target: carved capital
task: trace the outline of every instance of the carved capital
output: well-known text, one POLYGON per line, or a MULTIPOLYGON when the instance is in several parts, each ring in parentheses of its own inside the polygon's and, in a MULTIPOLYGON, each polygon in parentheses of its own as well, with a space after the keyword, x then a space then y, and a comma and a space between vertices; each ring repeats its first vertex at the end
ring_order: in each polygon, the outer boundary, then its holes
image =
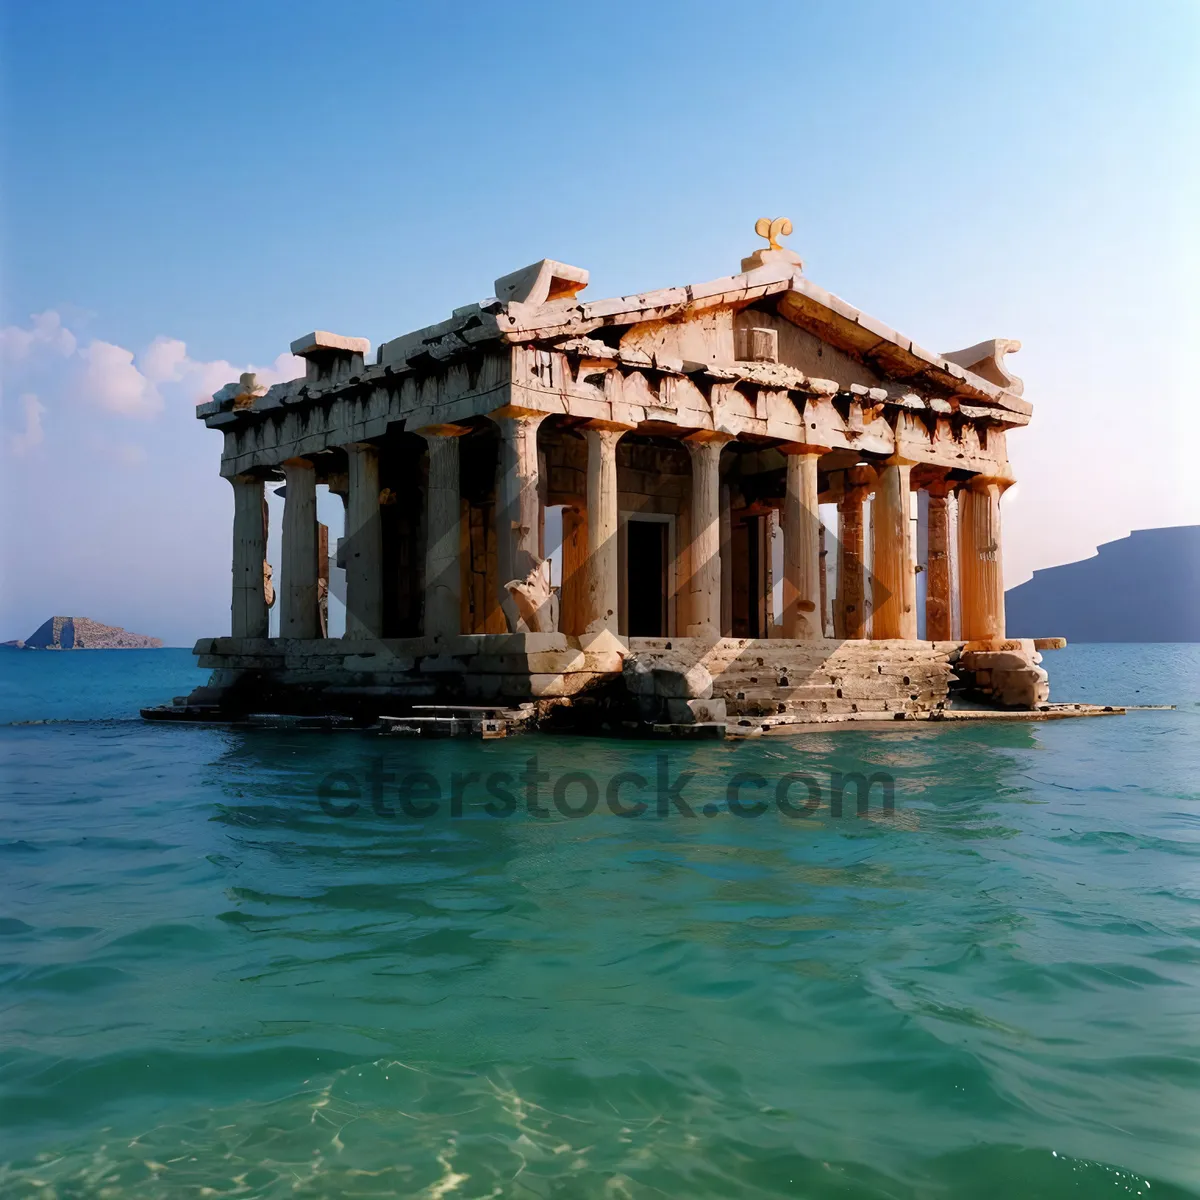
POLYGON ((526 420, 540 420, 550 415, 549 413, 516 405, 509 404, 500 407, 487 414, 489 418, 504 428, 511 422, 526 420))
POLYGON ((630 424, 609 420, 593 419, 583 423, 579 428, 585 431, 597 431, 612 432, 619 435, 636 430, 637 426, 630 424))
POLYGON ((458 437, 470 432, 469 428, 452 424, 432 424, 413 430, 416 434, 424 438, 451 438, 458 437))
POLYGON ((722 446, 736 439, 736 435, 725 431, 717 430, 698 430, 682 438, 688 449, 694 451, 702 447, 715 445, 722 446))
POLYGON ((963 482, 960 487, 965 490, 983 492, 995 489, 1000 496, 1017 481, 1009 474, 984 474, 980 473, 963 482))

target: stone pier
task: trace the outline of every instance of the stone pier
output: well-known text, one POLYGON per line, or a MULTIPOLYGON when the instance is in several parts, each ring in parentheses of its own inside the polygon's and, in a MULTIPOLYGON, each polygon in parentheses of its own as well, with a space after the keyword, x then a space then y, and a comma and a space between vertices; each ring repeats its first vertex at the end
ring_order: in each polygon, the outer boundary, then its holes
POLYGON ((689 553, 691 580, 689 608, 691 619, 687 634, 707 638, 720 636, 722 588, 720 546, 720 460, 723 447, 733 438, 726 433, 714 431, 694 434, 685 439, 691 456, 692 478, 691 514, 692 525, 689 553))
MULTIPOLYGON (((433 425, 418 430, 428 446, 428 473, 426 499, 426 536, 424 602, 424 631, 427 637, 446 639, 461 633, 461 578, 460 551, 461 535, 459 438, 467 432, 465 428, 452 425, 433 425)), ((523 534, 523 545, 529 538, 523 534)))
POLYGON ((1000 538, 1000 496, 1010 481, 994 477, 976 476, 959 490, 959 548, 962 636, 966 642, 1000 640, 1005 638, 1004 595, 1000 538))
POLYGON ((785 638, 808 639, 823 637, 823 595, 818 476, 818 461, 829 448, 800 444, 780 447, 786 458, 785 493, 782 525, 784 546, 783 601, 783 632, 785 638))
POLYGON ((928 551, 926 571, 926 638, 931 641, 949 641, 953 638, 952 623, 952 598, 950 528, 950 509, 953 485, 943 480, 928 485, 927 529, 928 551))
POLYGON ((496 478, 497 594, 511 632, 518 629, 521 617, 508 584, 527 581, 542 564, 540 545, 541 514, 537 442, 538 427, 546 417, 545 413, 509 405, 488 414, 500 429, 501 436, 496 478))
POLYGON ((912 531, 910 478, 912 462, 896 456, 885 461, 878 472, 873 511, 872 558, 873 589, 872 634, 873 639, 915 639, 917 631, 914 540, 912 531))
POLYGON ((316 475, 313 462, 303 458, 290 458, 283 465, 285 484, 285 500, 282 531, 282 562, 280 636, 293 639, 312 639, 319 635, 318 585, 318 537, 316 507, 316 475))
POLYGON ((233 477, 234 501, 232 633, 234 637, 263 638, 268 637, 269 617, 264 568, 267 556, 267 521, 263 483, 261 479, 248 475, 233 477))
POLYGON ((378 448, 368 443, 351 443, 345 447, 348 463, 348 487, 346 507, 344 568, 346 575, 346 616, 345 637, 352 639, 380 638, 383 632, 382 561, 382 539, 379 503, 380 494, 378 448))
POLYGON ((591 422, 584 428, 587 452, 586 499, 586 532, 587 558, 584 567, 584 610, 583 631, 590 634, 606 631, 616 635, 619 598, 618 549, 619 516, 618 507, 617 443, 629 427, 611 423, 591 422))
POLYGON ((835 636, 852 640, 863 639, 866 635, 866 592, 865 569, 864 506, 872 485, 862 480, 860 472, 848 478, 844 493, 839 502, 839 548, 837 610, 835 614, 835 636))

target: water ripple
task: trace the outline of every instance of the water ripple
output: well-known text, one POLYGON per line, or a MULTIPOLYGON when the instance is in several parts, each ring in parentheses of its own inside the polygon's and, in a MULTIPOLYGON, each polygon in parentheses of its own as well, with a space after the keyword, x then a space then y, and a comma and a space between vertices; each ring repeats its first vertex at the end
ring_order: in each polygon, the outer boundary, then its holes
MULTIPOLYGON (((149 727, 126 721, 0 727, 6 777, 0 854, 0 1196, 789 1196, 886 1198, 1200 1195, 1200 888, 1194 867, 1200 818, 1194 712, 1045 725, 823 733, 745 743, 660 745, 572 739, 388 743, 360 736, 149 727), (663 753, 671 776, 692 774, 686 795, 697 813, 645 819, 487 816, 484 793, 468 796, 461 819, 417 820, 370 801, 368 773, 520 773, 531 755, 548 775, 587 768, 601 782, 631 769, 654 781, 663 753), (733 817, 724 784, 736 772, 813 775, 827 799, 805 819, 733 817), (832 773, 888 771, 901 818, 833 816, 828 800, 832 773), (362 779, 364 800, 353 817, 330 817, 316 801, 319 780, 337 770, 362 779)), ((1067 651, 1056 679, 1112 688, 1111 658, 1067 651)), ((1192 702, 1200 660, 1175 653, 1182 699, 1192 702)), ((1173 660, 1147 649, 1153 672, 1160 688, 1173 660)), ((73 717, 52 698, 25 716, 73 717)))

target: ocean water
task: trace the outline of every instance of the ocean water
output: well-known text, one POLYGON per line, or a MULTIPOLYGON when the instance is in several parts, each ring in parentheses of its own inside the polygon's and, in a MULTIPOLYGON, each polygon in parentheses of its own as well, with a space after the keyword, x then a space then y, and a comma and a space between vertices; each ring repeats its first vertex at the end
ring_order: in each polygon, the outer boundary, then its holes
POLYGON ((1048 657, 1056 699, 1179 705, 1178 710, 1049 723, 828 731, 744 742, 674 744, 539 737, 480 743, 143 725, 135 708, 186 691, 202 677, 185 651, 0 654, 0 1196, 1027 1197, 1200 1196, 1200 646, 1076 646, 1048 657), (839 817, 831 806, 835 773, 888 776, 895 808, 883 808, 887 780, 877 780, 861 817, 849 789, 839 817), (542 816, 525 809, 531 758, 542 816), (619 805, 649 804, 638 817, 609 812, 610 791, 619 805))

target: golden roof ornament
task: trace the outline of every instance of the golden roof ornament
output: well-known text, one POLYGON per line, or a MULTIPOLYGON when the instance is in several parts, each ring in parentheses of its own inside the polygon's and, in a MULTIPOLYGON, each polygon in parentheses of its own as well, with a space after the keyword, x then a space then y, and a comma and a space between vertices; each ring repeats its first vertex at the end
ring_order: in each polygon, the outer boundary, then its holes
POLYGON ((804 266, 798 254, 787 247, 781 246, 778 239, 791 235, 793 228, 791 221, 785 217, 769 218, 763 217, 758 219, 755 225, 755 233, 767 241, 767 247, 756 251, 750 256, 742 260, 742 271, 746 272, 769 264, 773 265, 783 263, 790 264, 799 270, 804 266))
POLYGON ((791 236, 793 229, 790 220, 784 217, 769 219, 764 217, 757 220, 755 230, 758 235, 768 241, 769 249, 774 250, 780 250, 784 248, 778 244, 777 238, 791 236))

